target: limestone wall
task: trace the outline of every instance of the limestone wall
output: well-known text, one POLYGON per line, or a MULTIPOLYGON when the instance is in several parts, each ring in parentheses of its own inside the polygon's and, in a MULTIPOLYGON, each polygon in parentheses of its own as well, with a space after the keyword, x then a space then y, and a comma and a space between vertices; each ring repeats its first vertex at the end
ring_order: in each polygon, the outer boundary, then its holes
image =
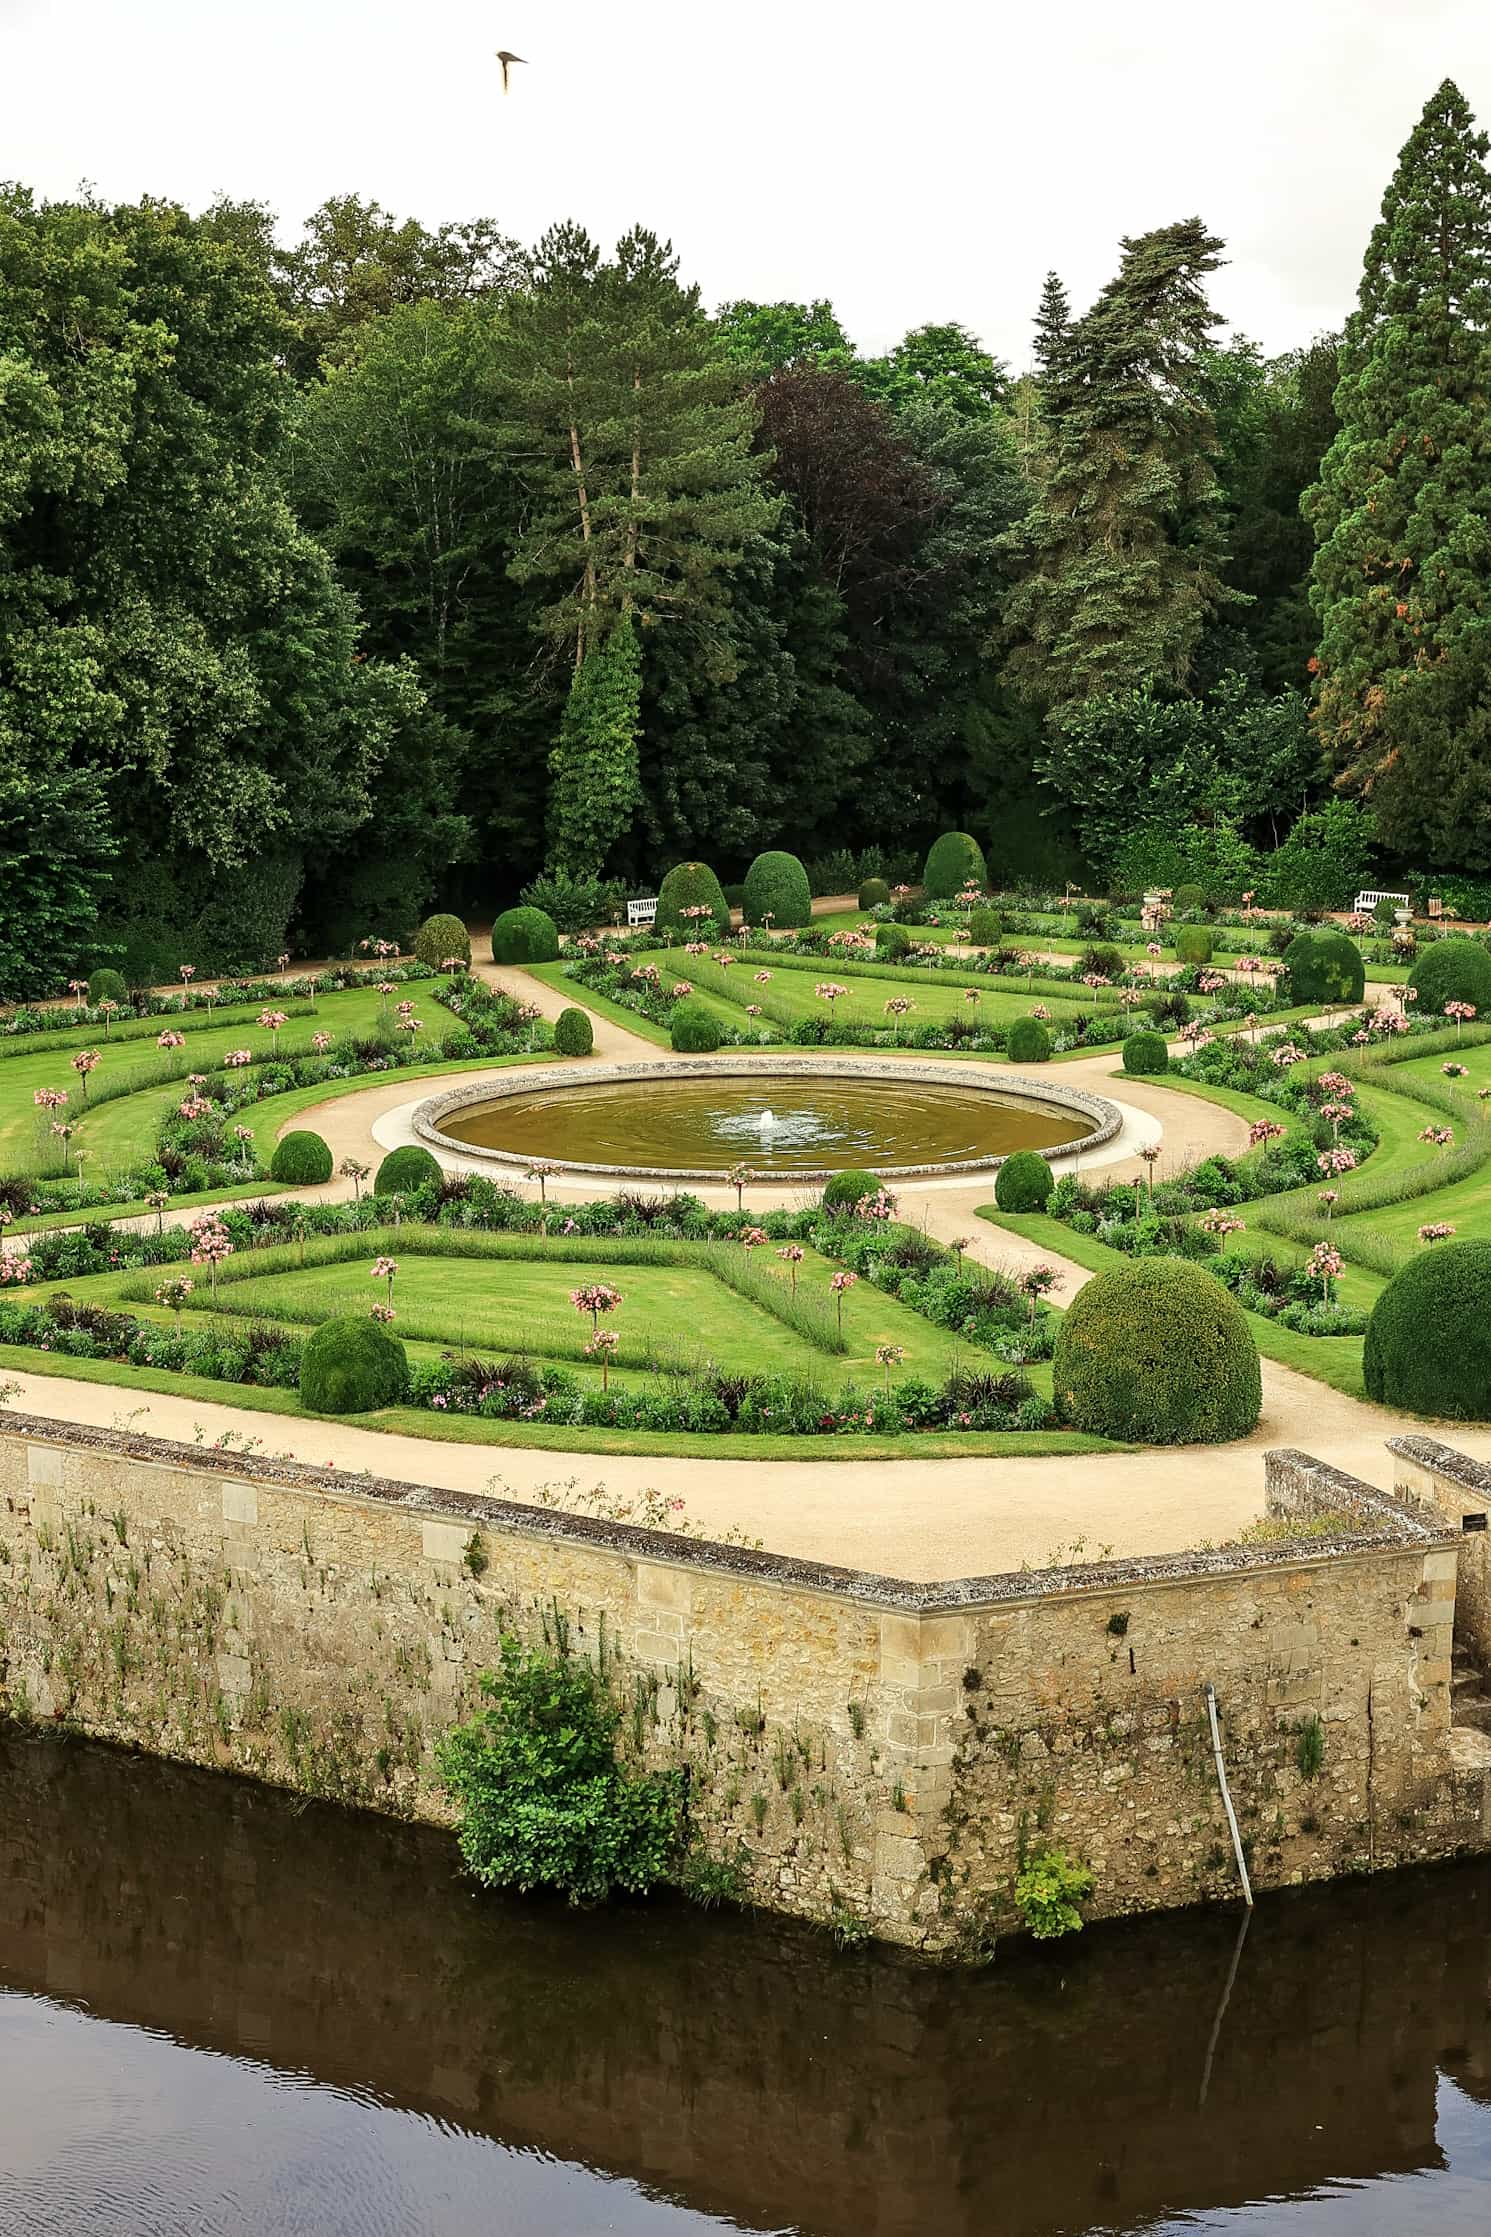
POLYGON ((1436 1516, 1459 1537, 1456 1630, 1459 1641, 1469 1648, 1484 1671, 1491 1671, 1491 1492, 1491 1470, 1434 1439, 1415 1435, 1389 1440, 1395 1464, 1395 1489, 1399 1498, 1436 1516))
POLYGON ((1333 1538, 925 1587, 568 1517, 491 1499, 15 1417, 0 1423, 0 1702, 12 1712, 398 1814, 442 1821, 447 1809, 432 1775, 432 1740, 474 1706, 503 1629, 568 1644, 602 1662, 625 1710, 624 1737, 643 1762, 685 1762, 700 1835, 765 1905, 929 1948, 974 1947, 1011 1919, 1010 1894, 1020 1860, 1043 1841, 1065 1848, 1097 1873, 1094 1915, 1183 1904, 1236 1886, 1204 1728, 1203 1683, 1217 1686, 1236 1801, 1259 1885, 1382 1865, 1486 1842, 1484 1780, 1454 1771, 1447 1743, 1457 1541, 1436 1522, 1294 1455, 1270 1456, 1270 1502, 1293 1521, 1337 1517, 1333 1538), (1300 1729, 1319 1717, 1319 1767, 1306 1776, 1300 1729))

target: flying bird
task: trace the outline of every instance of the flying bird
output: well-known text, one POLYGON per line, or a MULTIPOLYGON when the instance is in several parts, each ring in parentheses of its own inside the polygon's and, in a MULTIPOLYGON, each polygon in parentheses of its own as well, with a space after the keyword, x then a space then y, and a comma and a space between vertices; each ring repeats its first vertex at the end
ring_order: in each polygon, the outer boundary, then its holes
POLYGON ((500 62, 502 73, 502 88, 504 95, 510 93, 510 65, 526 63, 524 58, 506 50, 497 50, 496 59, 500 62))

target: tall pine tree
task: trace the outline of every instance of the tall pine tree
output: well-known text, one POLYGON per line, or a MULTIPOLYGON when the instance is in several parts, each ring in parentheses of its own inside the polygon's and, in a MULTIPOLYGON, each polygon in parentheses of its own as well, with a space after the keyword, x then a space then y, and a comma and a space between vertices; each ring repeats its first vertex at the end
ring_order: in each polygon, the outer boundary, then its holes
POLYGON ((1491 180, 1484 164, 1489 145, 1457 87, 1447 79, 1432 96, 1401 155, 1368 247, 1356 310, 1346 324, 1336 402, 1341 426, 1323 462, 1319 484, 1303 500, 1317 540, 1310 596, 1320 627, 1316 721, 1321 740, 1347 785, 1370 791, 1394 751, 1388 715, 1393 696, 1454 652, 1485 612, 1491 584, 1491 353, 1491 180))
POLYGON ((1014 539, 1024 570, 1007 606, 1007 679, 1032 703, 1056 714, 1101 694, 1148 687, 1184 688, 1199 635, 1213 611, 1235 596, 1222 586, 1215 426, 1200 366, 1216 318, 1206 298, 1205 279, 1220 265, 1222 244, 1195 217, 1123 243, 1121 269, 1091 309, 1062 336, 1052 327, 1054 361, 1042 395, 1051 424, 1033 505, 1014 539))

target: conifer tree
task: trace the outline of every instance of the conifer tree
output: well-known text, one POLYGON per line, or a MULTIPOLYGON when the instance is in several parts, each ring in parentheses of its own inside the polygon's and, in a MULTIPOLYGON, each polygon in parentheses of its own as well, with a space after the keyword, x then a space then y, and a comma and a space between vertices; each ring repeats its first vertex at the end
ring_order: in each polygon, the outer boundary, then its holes
POLYGON ((577 878, 599 874, 639 803, 638 754, 641 660, 631 616, 623 615, 600 645, 592 641, 584 659, 574 671, 556 745, 550 757, 549 866, 577 878))
POLYGON ((1394 694, 1450 655, 1484 613, 1491 588, 1491 180, 1484 165, 1488 144, 1457 87, 1447 79, 1432 96, 1401 154, 1367 249, 1357 308, 1346 324, 1336 402, 1341 425, 1304 505, 1317 537, 1310 596, 1320 627, 1316 721, 1321 740, 1347 784, 1369 790, 1393 751, 1387 710, 1394 694))
POLYGON ((1222 244, 1195 217, 1123 243, 1121 268, 1089 312, 1063 333, 1055 289, 1043 296, 1053 363, 1041 396, 1051 424, 1034 503, 1014 538, 1024 570, 1008 606, 1008 680, 1032 702, 1057 714, 1097 695, 1145 687, 1184 687, 1199 635, 1215 609, 1236 597, 1222 586, 1215 425, 1206 397, 1201 361, 1216 319, 1206 299, 1205 280, 1219 264, 1222 244))
POLYGON ((1038 378, 1043 382, 1049 382, 1059 371, 1063 352, 1071 327, 1070 305, 1066 289, 1059 275, 1053 269, 1046 274, 1034 321, 1035 329, 1034 355, 1038 378))

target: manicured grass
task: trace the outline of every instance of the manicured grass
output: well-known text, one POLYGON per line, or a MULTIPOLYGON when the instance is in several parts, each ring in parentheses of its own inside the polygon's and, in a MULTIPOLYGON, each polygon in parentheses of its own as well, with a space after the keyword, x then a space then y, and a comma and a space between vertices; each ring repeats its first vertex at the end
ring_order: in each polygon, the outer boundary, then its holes
MULTIPOLYGON (((1245 1318, 1261 1355, 1312 1377, 1349 1396, 1365 1398, 1361 1364, 1362 1341, 1360 1337, 1311 1337, 1283 1327, 1264 1316, 1245 1312, 1245 1318)), ((992 1225, 1029 1239, 1039 1247, 1098 1274, 1133 1262, 1093 1236, 1079 1234, 1045 1214, 1007 1215, 988 1205, 979 1209, 978 1216, 992 1225)))
MULTIPOLYGON (((747 1005, 760 1002, 776 1022, 823 1021, 830 1017, 830 1005, 815 995, 816 984, 832 981, 849 989, 831 1008, 834 1020, 888 1031, 894 1028, 884 1005, 894 998, 912 1002, 907 1024, 940 1024, 975 1013, 979 1022, 1003 1026, 1043 1005, 1055 1021, 1093 1010, 1091 1002, 1044 992, 1038 983, 1033 993, 1021 986, 970 973, 966 980, 950 975, 879 976, 867 961, 797 958, 760 961, 754 955, 733 963, 727 974, 728 1002, 737 1002, 737 1021, 747 1005), (755 981, 756 969, 770 970, 770 982, 763 988, 755 981), (964 999, 968 990, 979 994, 977 1006, 964 999)), ((653 957, 665 978, 697 978, 698 961, 675 948, 653 957)))

